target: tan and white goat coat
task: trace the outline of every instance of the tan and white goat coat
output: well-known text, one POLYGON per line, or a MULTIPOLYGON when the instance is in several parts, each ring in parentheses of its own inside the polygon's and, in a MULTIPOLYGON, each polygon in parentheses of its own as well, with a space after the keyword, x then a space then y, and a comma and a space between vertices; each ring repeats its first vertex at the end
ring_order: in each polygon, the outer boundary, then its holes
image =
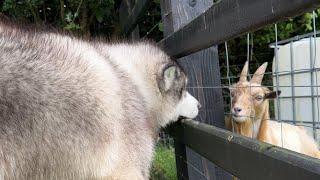
POLYGON ((314 157, 320 158, 320 154, 316 142, 308 135, 303 127, 295 126, 290 124, 277 122, 270 120, 269 109, 269 99, 275 98, 281 92, 272 92, 267 88, 261 85, 264 73, 267 67, 267 63, 265 63, 258 68, 250 81, 247 80, 248 68, 248 63, 247 61, 241 73, 239 82, 235 84, 230 88, 232 99, 231 117, 226 118, 226 127, 230 130, 234 130, 235 132, 245 136, 255 138, 261 141, 286 148, 294 151, 314 157))

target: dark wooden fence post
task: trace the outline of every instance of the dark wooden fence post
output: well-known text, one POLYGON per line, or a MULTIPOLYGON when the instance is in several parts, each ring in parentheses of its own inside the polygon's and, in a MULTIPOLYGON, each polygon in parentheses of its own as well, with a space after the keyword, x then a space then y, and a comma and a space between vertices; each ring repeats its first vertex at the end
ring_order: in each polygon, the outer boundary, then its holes
MULTIPOLYGON (((184 68, 188 75, 189 79, 189 85, 187 86, 193 87, 214 86, 218 87, 221 85, 219 63, 217 45, 209 48, 179 59, 178 60, 179 64, 184 68)), ((213 0, 161 0, 162 18, 164 25, 164 33, 165 37, 174 32, 191 21, 196 17, 207 10, 213 4, 213 0)), ((175 141, 176 158, 178 175, 179 179, 185 179, 186 177, 189 179, 230 179, 230 175, 229 175, 221 169, 215 166, 210 162, 179 142, 175 141)), ((224 117, 222 93, 221 89, 189 88, 190 93, 197 97, 202 105, 201 111, 197 120, 203 122, 220 127, 224 127, 224 117)))
MULTIPOLYGON (((188 180, 189 178, 188 171, 188 167, 186 163, 187 159, 186 148, 187 147, 176 139, 174 140, 175 154, 176 160, 177 176, 179 180, 188 180)), ((172 17, 171 0, 160 0, 161 8, 162 20, 164 27, 164 37, 168 36, 170 33, 174 32, 174 29, 172 17)))

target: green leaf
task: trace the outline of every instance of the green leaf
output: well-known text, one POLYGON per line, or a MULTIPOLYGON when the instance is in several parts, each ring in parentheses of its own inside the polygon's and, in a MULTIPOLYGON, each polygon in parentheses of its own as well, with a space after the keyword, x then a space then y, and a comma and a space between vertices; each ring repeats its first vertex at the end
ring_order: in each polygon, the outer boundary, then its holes
POLYGON ((102 23, 104 18, 102 17, 104 17, 104 13, 102 9, 100 8, 95 11, 96 18, 99 23, 102 23))
POLYGON ((76 30, 80 29, 80 26, 79 25, 72 22, 68 24, 64 27, 64 29, 71 30, 76 30))
POLYGON ((13 0, 5 0, 3 3, 2 10, 5 11, 9 10, 14 8, 14 4, 13 0))
POLYGON ((291 31, 293 28, 293 24, 292 23, 288 23, 288 25, 287 23, 285 28, 287 31, 291 31))
POLYGON ((75 13, 74 14, 74 18, 78 17, 79 13, 77 12, 75 13))
POLYGON ((158 27, 159 31, 163 32, 164 30, 164 26, 162 22, 161 21, 158 25, 158 27))
POLYGON ((65 20, 68 22, 72 22, 73 18, 73 16, 71 12, 68 12, 65 16, 65 20))
POLYGON ((313 28, 311 24, 306 24, 305 27, 306 25, 306 30, 312 30, 313 28))

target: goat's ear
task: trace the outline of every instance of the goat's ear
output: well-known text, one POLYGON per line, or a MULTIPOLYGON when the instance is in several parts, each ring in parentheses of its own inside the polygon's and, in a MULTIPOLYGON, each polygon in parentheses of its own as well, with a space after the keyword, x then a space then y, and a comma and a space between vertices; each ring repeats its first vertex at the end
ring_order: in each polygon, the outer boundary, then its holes
POLYGON ((257 69, 252 78, 250 82, 252 83, 261 84, 264 76, 264 74, 268 65, 268 63, 266 62, 264 63, 257 69))
POLYGON ((281 91, 271 91, 273 92, 269 92, 265 94, 264 98, 267 99, 274 99, 278 97, 281 93, 281 91))
POLYGON ((239 81, 243 82, 247 81, 248 69, 248 61, 246 61, 244 66, 240 75, 240 77, 239 81))

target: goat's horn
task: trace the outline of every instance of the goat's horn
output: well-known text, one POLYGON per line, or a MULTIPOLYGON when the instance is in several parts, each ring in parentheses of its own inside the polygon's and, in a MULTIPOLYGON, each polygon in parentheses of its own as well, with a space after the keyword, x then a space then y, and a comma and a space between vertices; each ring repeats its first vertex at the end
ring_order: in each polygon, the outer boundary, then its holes
POLYGON ((264 63, 257 69, 252 78, 250 82, 252 83, 261 84, 264 76, 264 74, 266 70, 268 63, 266 62, 264 63))
POLYGON ((240 75, 240 80, 238 81, 243 81, 241 82, 246 81, 247 81, 248 69, 248 61, 246 61, 244 66, 240 75))

